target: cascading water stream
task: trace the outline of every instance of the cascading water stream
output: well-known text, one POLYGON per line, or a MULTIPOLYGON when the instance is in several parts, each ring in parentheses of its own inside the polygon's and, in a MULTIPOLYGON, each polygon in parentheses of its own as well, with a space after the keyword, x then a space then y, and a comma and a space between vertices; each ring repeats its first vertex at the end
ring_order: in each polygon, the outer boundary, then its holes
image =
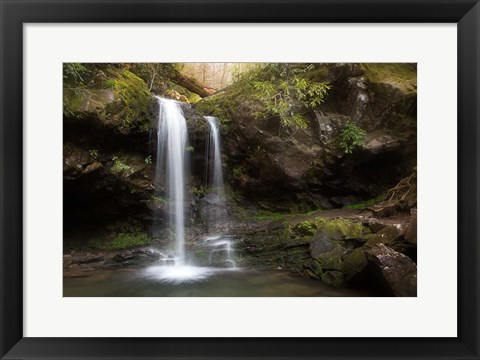
POLYGON ((180 104, 176 101, 157 97, 159 104, 159 117, 157 135, 156 184, 155 196, 161 197, 160 185, 163 179, 165 186, 165 192, 169 206, 170 219, 169 224, 175 235, 175 243, 177 258, 176 265, 181 265, 185 264, 185 249, 184 204, 185 182, 185 154, 187 143, 187 125, 180 104))
POLYGON ((210 135, 207 142, 206 153, 207 164, 206 173, 206 183, 209 185, 210 189, 208 218, 209 226, 213 227, 218 226, 218 224, 222 210, 224 210, 225 198, 225 189, 223 177, 220 140, 219 123, 217 118, 212 116, 204 116, 210 127, 210 135))
MULTIPOLYGON (((186 262, 185 247, 185 191, 187 174, 186 157, 188 133, 186 121, 180 103, 176 101, 157 97, 159 104, 159 115, 157 133, 157 148, 155 186, 155 197, 166 203, 168 207, 168 225, 174 235, 175 245, 175 258, 170 255, 163 256, 162 265, 150 268, 150 271, 166 281, 179 282, 200 280, 213 273, 213 268, 192 266, 186 262), (174 260, 175 266, 166 266, 171 264, 174 260)), ((210 203, 215 211, 213 217, 209 217, 209 221, 214 223, 218 222, 217 210, 225 205, 225 189, 223 179, 221 159, 219 126, 217 118, 207 117, 211 132, 207 147, 207 164, 211 159, 208 169, 207 182, 212 189, 210 203)), ((222 236, 206 238, 205 245, 211 249, 209 261, 214 267, 237 269, 233 260, 232 240, 222 236), (220 241, 211 241, 217 239, 221 237, 220 241)), ((162 228, 161 221, 156 221, 154 233, 162 228)), ((161 219, 161 215, 157 208, 156 220, 161 219)))
MULTIPOLYGON (((207 167, 206 171, 207 183, 210 187, 209 205, 207 213, 209 229, 214 229, 218 226, 221 219, 221 215, 225 213, 225 187, 223 177, 219 123, 217 118, 212 116, 204 116, 210 127, 210 135, 207 144, 206 151, 207 167)), ((210 236, 205 239, 207 245, 213 247, 209 256, 209 261, 211 265, 215 255, 220 254, 220 264, 229 267, 234 267, 232 241, 229 239, 218 235, 216 236, 210 236)))
POLYGON ((214 191, 216 191, 219 196, 224 196, 224 186, 223 175, 221 159, 220 136, 218 118, 211 116, 205 116, 205 118, 209 124, 210 128, 210 135, 208 149, 209 154, 207 155, 210 159, 213 158, 213 166, 211 166, 210 174, 210 184, 214 191))

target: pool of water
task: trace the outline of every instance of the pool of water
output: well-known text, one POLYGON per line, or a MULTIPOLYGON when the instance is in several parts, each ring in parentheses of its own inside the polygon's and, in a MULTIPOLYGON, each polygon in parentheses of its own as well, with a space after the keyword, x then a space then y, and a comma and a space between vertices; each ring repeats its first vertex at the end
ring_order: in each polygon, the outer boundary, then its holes
POLYGON ((63 292, 64 297, 204 297, 208 296, 225 297, 300 297, 310 296, 315 297, 376 296, 366 292, 349 289, 341 289, 328 286, 317 280, 307 279, 299 275, 281 270, 265 271, 230 269, 222 269, 203 267, 179 266, 153 266, 145 268, 106 270, 96 271, 81 275, 64 277, 63 292))

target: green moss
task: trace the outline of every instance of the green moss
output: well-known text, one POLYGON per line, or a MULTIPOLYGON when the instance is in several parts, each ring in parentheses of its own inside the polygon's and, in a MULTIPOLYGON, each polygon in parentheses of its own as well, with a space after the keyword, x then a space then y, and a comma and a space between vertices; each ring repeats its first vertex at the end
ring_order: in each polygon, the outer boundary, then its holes
POLYGON ((319 230, 324 231, 330 234, 337 234, 344 238, 358 238, 363 236, 368 230, 360 223, 356 223, 348 219, 331 219, 323 221, 319 227, 319 230))
POLYGON ((333 250, 319 255, 315 259, 323 270, 333 270, 342 271, 342 267, 343 257, 345 249, 340 246, 336 246, 333 250))
POLYGON ((384 200, 385 200, 386 194, 387 193, 383 193, 371 199, 364 202, 350 205, 345 205, 344 208, 347 209, 363 209, 374 205, 384 200))
POLYGON ((352 278, 356 274, 362 271, 367 265, 367 260, 365 256, 363 248, 358 248, 346 257, 343 262, 343 271, 347 276, 348 279, 352 278))
POLYGON ((97 249, 106 250, 115 250, 126 249, 134 247, 143 246, 148 245, 152 240, 144 233, 119 233, 106 238, 97 238, 93 239, 89 242, 89 246, 97 249))
POLYGON ((313 235, 317 229, 317 224, 313 221, 314 222, 306 220, 291 226, 293 231, 302 235, 313 235))
MULTIPOLYGON (((143 80, 134 74, 127 70, 110 68, 107 72, 109 77, 104 82, 104 86, 113 90, 116 95, 115 97, 120 99, 122 107, 121 119, 124 127, 128 127, 134 122, 140 120, 144 120, 148 118, 148 109, 152 100, 152 96, 143 80)), ((107 113, 114 113, 115 109, 118 105, 114 103, 107 105, 107 113)))
POLYGON ((270 212, 265 210, 261 210, 254 216, 254 220, 258 221, 273 220, 275 221, 284 219, 286 215, 286 214, 270 212))
POLYGON ((340 287, 345 286, 345 278, 344 274, 338 271, 327 271, 321 276, 321 280, 325 283, 334 287, 340 287))
POLYGON ((195 108, 201 113, 214 116, 218 118, 221 124, 224 131, 228 129, 230 121, 231 116, 230 111, 234 110, 237 106, 237 102, 242 101, 236 96, 239 95, 235 92, 230 93, 222 93, 213 95, 205 98, 195 103, 195 108))
POLYGON ((397 63, 370 63, 368 64, 360 64, 361 68, 363 69, 368 80, 372 82, 383 83, 387 83, 405 92, 416 92, 417 82, 417 75, 416 68, 413 64, 397 63))

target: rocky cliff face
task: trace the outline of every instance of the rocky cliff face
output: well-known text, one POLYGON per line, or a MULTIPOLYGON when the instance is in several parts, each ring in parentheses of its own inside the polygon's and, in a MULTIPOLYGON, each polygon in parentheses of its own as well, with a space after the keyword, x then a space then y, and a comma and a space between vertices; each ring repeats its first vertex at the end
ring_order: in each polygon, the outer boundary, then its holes
MULTIPOLYGON (((155 160, 156 132, 159 108, 158 101, 142 79, 125 69, 99 66, 91 69, 87 78, 80 81, 66 81, 64 85, 64 143, 63 156, 65 231, 66 238, 75 240, 80 232, 82 238, 93 238, 116 237, 122 234, 133 234, 141 238, 148 232, 153 220, 153 214, 166 208, 164 199, 157 199, 153 196, 155 172, 155 160)), ((191 109, 190 105, 185 104, 184 109, 189 128, 190 160, 199 175, 203 172, 204 142, 209 130, 202 116, 191 109)), ((191 178, 189 184, 189 188, 195 188, 197 178, 191 178)), ((195 196, 190 192, 189 202, 195 196)))
POLYGON ((262 106, 257 100, 228 89, 201 102, 196 106, 202 111, 211 112, 223 118, 228 127, 224 135, 225 151, 230 178, 237 189, 269 210, 276 211, 295 210, 299 205, 309 209, 340 207, 376 197, 393 185, 401 178, 411 172, 416 163, 416 70, 414 65, 384 64, 361 65, 357 64, 326 64, 319 67, 309 75, 312 80, 331 83, 332 88, 317 111, 308 111, 303 115, 308 118, 308 128, 289 131, 281 128, 279 118, 262 119, 257 116, 262 106), (351 154, 346 154, 339 145, 339 134, 349 121, 357 124, 367 131, 364 145, 351 154))

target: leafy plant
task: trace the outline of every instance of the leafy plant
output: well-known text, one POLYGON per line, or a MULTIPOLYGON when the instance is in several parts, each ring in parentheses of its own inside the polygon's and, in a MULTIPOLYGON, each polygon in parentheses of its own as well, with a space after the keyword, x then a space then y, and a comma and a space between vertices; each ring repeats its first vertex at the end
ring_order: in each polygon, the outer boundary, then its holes
POLYGON ((366 131, 353 122, 349 121, 346 124, 339 134, 340 140, 340 146, 345 153, 350 154, 352 153, 354 149, 363 145, 365 141, 366 131))
POLYGON ((111 169, 113 173, 119 174, 122 173, 126 175, 128 175, 131 171, 131 167, 126 164, 123 160, 117 157, 113 157, 112 160, 114 160, 114 162, 111 169))
POLYGON ((64 63, 63 66, 63 78, 67 81, 71 81, 79 83, 84 81, 83 77, 90 72, 89 71, 84 65, 83 65, 79 63, 64 63))
POLYGON ((90 156, 94 158, 95 159, 97 159, 98 155, 98 150, 94 149, 93 149, 89 150, 89 152, 90 156))
POLYGON ((150 155, 146 157, 144 161, 145 161, 146 164, 152 164, 152 156, 150 155))
POLYGON ((300 222, 292 226, 292 229, 296 232, 303 235, 313 235, 317 229, 317 225, 314 222, 306 220, 301 222, 300 222))
POLYGON ((257 112, 257 116, 261 118, 276 116, 280 118, 282 126, 295 129, 305 129, 308 125, 307 121, 302 114, 306 109, 314 109, 320 105, 331 86, 326 83, 314 82, 306 78, 305 74, 312 69, 312 65, 298 64, 263 64, 252 67, 252 69, 239 75, 237 79, 238 83, 246 85, 257 99, 263 103, 265 108, 264 110, 257 112))
POLYGON ((159 204, 164 204, 162 205, 168 204, 168 200, 167 200, 164 198, 160 196, 155 196, 155 195, 151 197, 152 201, 153 201, 159 204))

